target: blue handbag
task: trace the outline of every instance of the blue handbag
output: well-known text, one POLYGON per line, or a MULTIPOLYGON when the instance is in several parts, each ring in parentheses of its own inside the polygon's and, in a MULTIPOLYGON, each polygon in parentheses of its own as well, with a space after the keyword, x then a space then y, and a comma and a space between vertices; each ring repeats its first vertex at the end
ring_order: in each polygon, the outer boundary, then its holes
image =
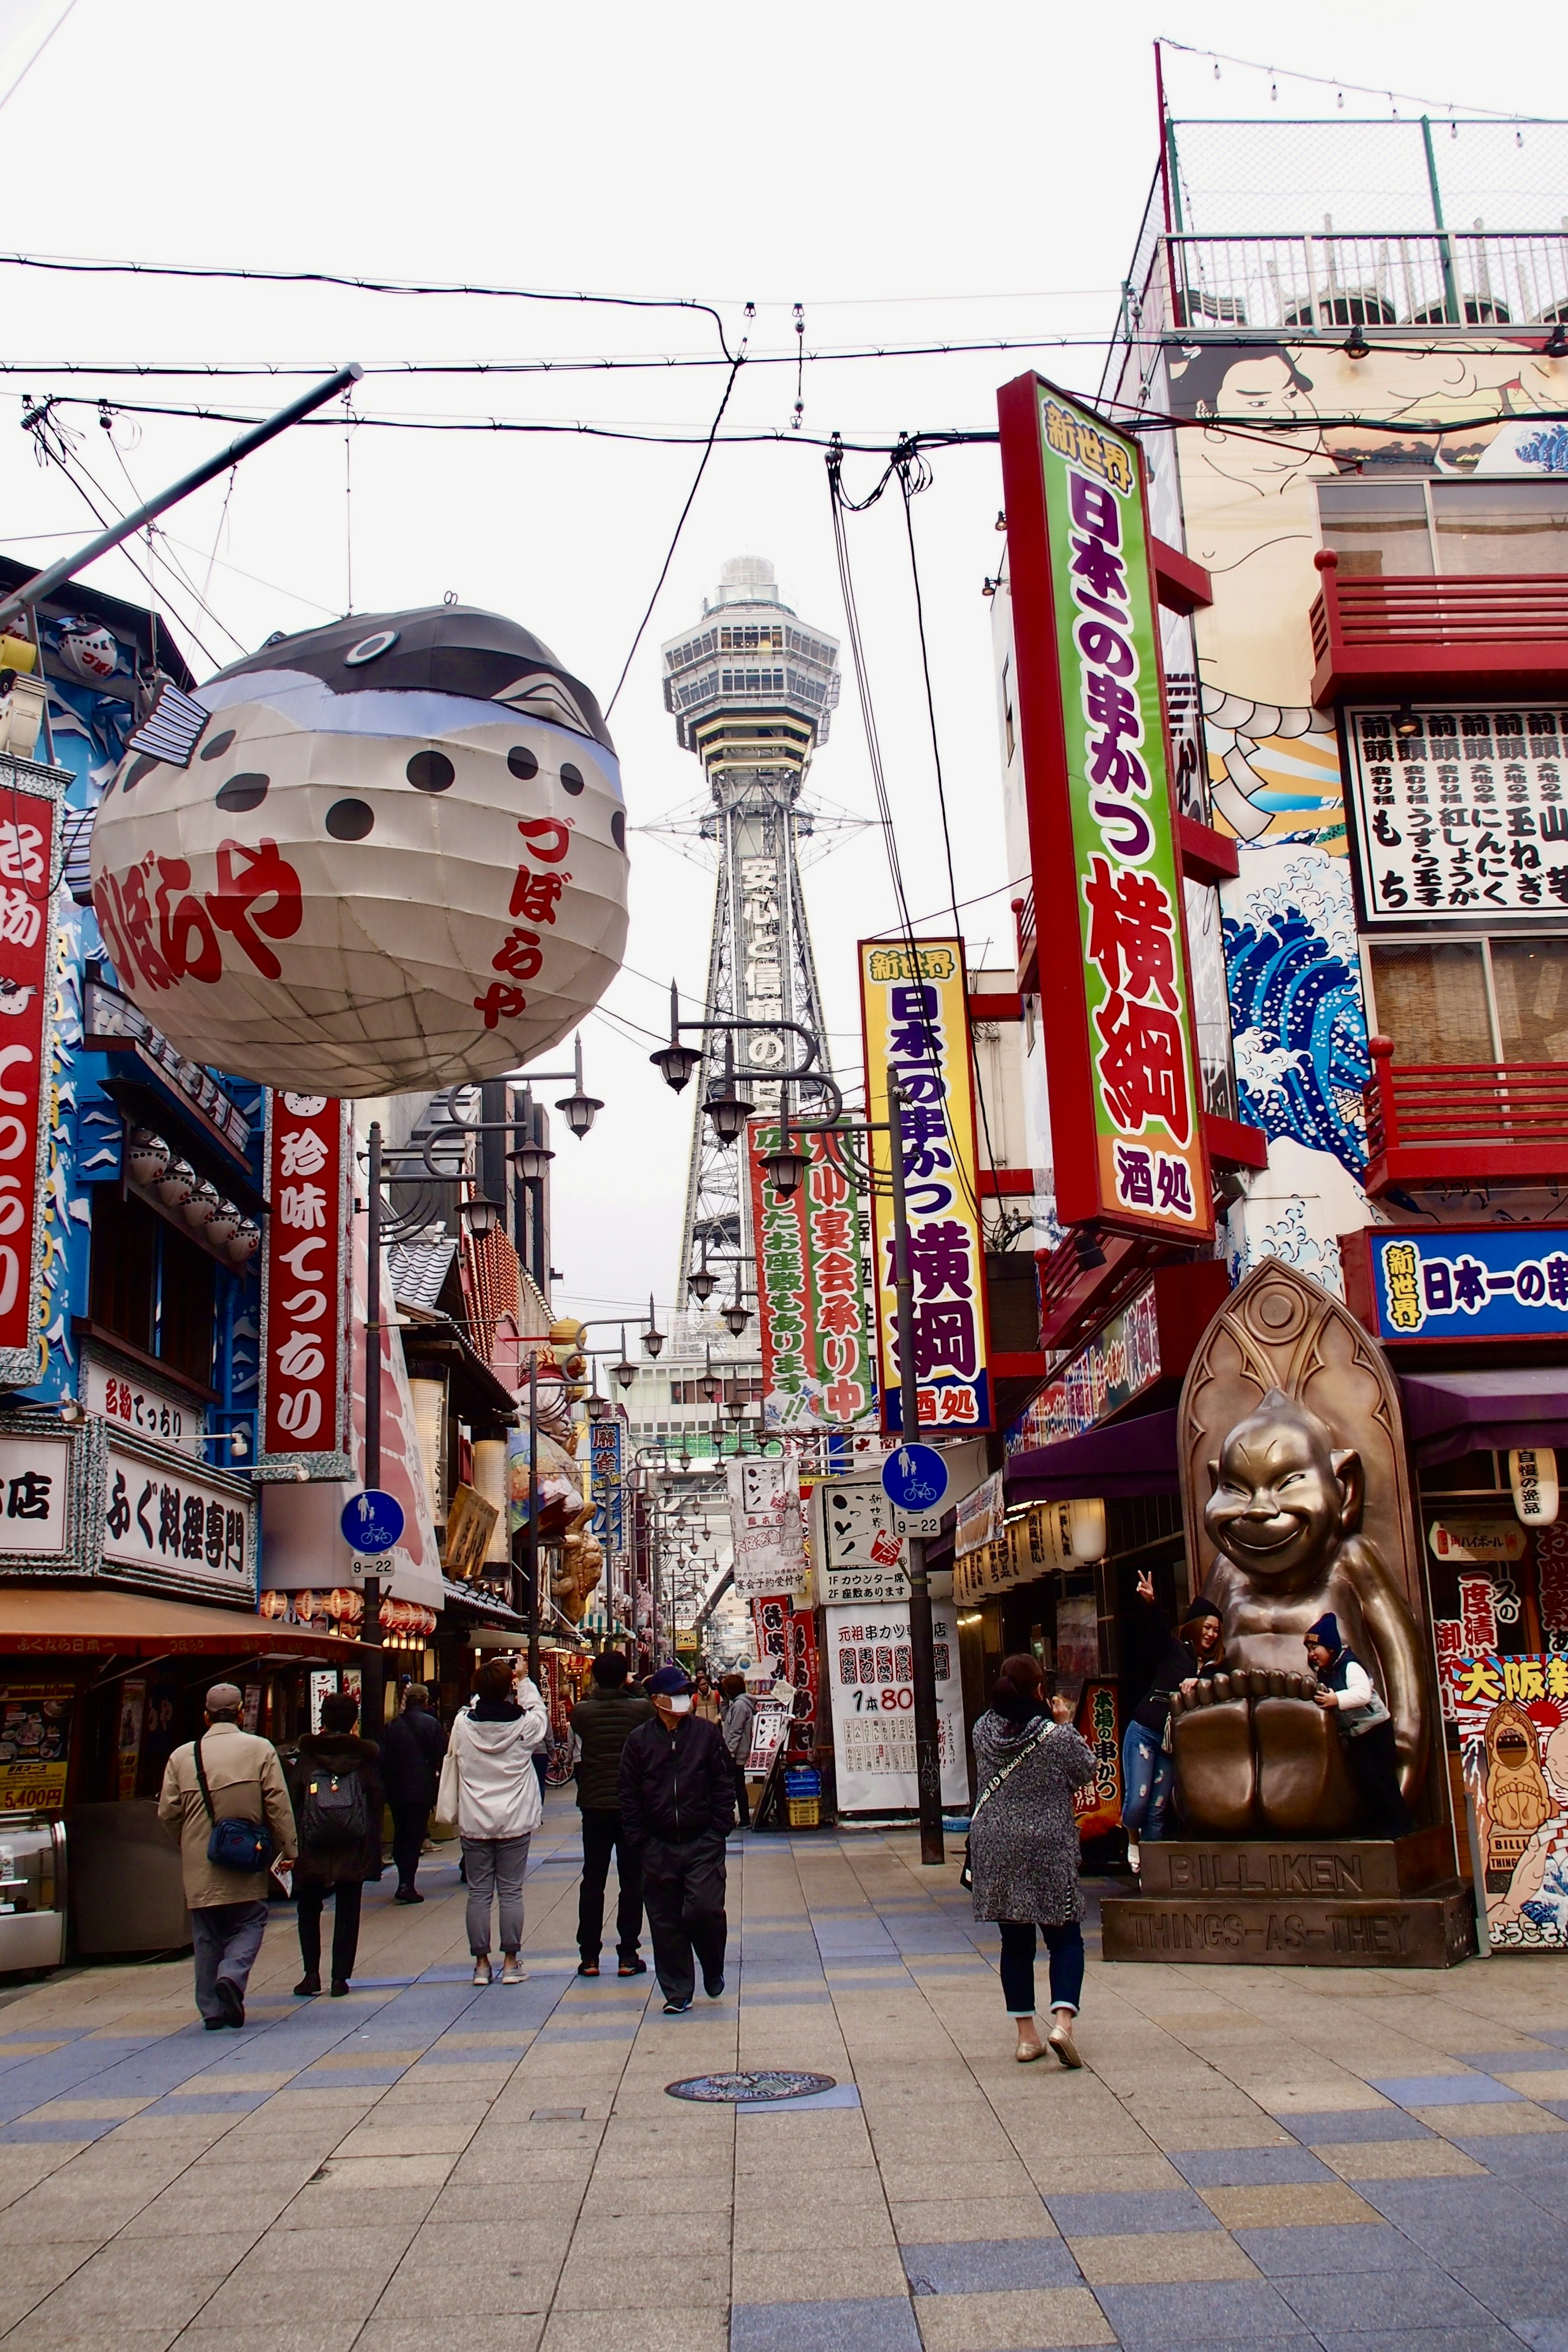
POLYGON ((243 1817, 217 1818, 203 1764, 200 1737, 194 1745, 195 1768, 203 1800, 212 1825, 206 1850, 207 1860, 217 1868, 251 1875, 268 1867, 275 1851, 271 1833, 266 1823, 243 1817))

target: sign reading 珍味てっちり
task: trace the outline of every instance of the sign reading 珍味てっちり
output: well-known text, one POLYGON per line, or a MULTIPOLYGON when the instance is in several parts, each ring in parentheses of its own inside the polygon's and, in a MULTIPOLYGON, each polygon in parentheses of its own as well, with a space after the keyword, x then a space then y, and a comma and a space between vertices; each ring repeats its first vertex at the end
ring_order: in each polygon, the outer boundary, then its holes
POLYGON ((874 1351, 868 1328, 865 1273, 859 1232, 858 1191, 833 1138, 819 1132, 791 1137, 808 1160, 804 1180, 792 1194, 780 1196, 767 1181, 761 1156, 779 1144, 781 1129, 765 1119, 751 1122, 750 1163, 763 1357, 764 1420, 770 1427, 796 1430, 855 1427, 875 1414, 877 1398, 874 1351))
POLYGON ((936 1435, 975 1433, 993 1426, 986 1312, 984 1247, 978 1200, 974 1112, 963 945, 956 940, 923 939, 910 942, 862 941, 858 947, 872 1164, 884 1179, 874 1197, 875 1291, 883 1427, 899 1432, 902 1425, 892 1202, 887 1188, 889 1148, 888 1088, 889 1071, 903 1098, 898 1119, 907 1204, 913 1289, 913 1349, 920 1427, 936 1435))
POLYGON ((1031 374, 1002 388, 999 409, 1021 727, 1058 1211, 1064 1224, 1088 1220, 1184 1242, 1208 1238, 1213 1227, 1190 979, 1140 457, 1136 442, 1031 374))
POLYGON ((15 1388, 31 1385, 43 1374, 45 1344, 35 1308, 41 1257, 47 1144, 49 1023, 53 999, 54 908, 60 786, 46 778, 26 777, 8 768, 0 805, 0 1003, 5 1014, 0 1043, 0 1382, 15 1388))
POLYGON ((268 1097, 266 1167, 269 1206, 262 1272, 262 1432, 258 1470, 303 1467, 311 1477, 340 1478, 353 1475, 347 1450, 349 1268, 346 1239, 351 1167, 347 1104, 334 1097, 278 1091, 268 1097))

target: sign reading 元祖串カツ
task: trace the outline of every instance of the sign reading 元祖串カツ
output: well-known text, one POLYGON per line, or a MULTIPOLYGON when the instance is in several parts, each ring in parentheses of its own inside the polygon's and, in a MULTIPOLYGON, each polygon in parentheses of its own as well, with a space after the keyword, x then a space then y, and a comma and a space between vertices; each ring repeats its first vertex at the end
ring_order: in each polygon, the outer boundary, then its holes
POLYGON ((1064 1224, 1090 1219, 1183 1242, 1209 1237, 1213 1227, 1183 903, 1171 793, 1145 513, 1137 443, 1031 374, 1001 389, 999 405, 1021 727, 1058 1210, 1064 1224))
POLYGON ((345 1236, 350 1162, 347 1105, 334 1097, 278 1091, 268 1098, 267 1149, 268 1215, 263 1261, 262 1306, 262 1429, 259 1470, 277 1463, 303 1467, 313 1476, 334 1479, 353 1475, 347 1453, 348 1272, 345 1236))
POLYGON ((1404 928, 1461 924, 1504 916, 1563 922, 1568 901, 1568 786, 1563 762, 1568 711, 1449 706, 1438 710, 1366 710, 1345 714, 1355 824, 1352 846, 1366 922, 1404 928))
MULTIPOLYGON (((868 1114, 874 1131, 889 1121, 889 1070, 904 1097, 899 1117, 913 1282, 913 1346, 919 1423, 935 1433, 984 1431, 992 1426, 983 1230, 978 1202, 974 1112, 962 941, 921 939, 910 944, 862 941, 859 948, 868 1114)), ((901 1431, 895 1252, 890 1194, 887 1189, 889 1135, 872 1131, 872 1162, 884 1180, 874 1197, 875 1286, 883 1427, 901 1431)))
POLYGON ((1367 1234, 1375 1332, 1382 1338, 1395 1340, 1568 1335, 1568 1228, 1514 1225, 1473 1228, 1438 1227, 1367 1234))

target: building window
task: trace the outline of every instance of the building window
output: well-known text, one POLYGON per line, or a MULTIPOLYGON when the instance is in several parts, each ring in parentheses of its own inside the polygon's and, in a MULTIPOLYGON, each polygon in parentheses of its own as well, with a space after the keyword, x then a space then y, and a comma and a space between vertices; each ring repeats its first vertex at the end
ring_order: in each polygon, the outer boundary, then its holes
POLYGON ((1373 476, 1319 484, 1318 498, 1323 544, 1339 555, 1338 572, 1342 578, 1444 575, 1550 574, 1568 572, 1568 483, 1558 479, 1383 480, 1373 476))
POLYGON ((1568 1061, 1568 937, 1372 941, 1365 944, 1369 1027, 1393 1039, 1395 1062, 1425 1066, 1568 1061))

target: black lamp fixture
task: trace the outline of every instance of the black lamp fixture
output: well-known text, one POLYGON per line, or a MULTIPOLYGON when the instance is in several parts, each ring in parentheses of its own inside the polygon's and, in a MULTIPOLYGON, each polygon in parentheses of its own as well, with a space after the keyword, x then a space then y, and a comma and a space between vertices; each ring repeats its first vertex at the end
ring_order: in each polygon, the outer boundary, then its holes
POLYGON ((612 1369, 615 1379, 623 1389, 628 1388, 637 1378, 638 1367, 627 1355, 624 1324, 621 1328, 621 1359, 612 1369))
POLYGON ((1106 1264, 1105 1253, 1093 1225, 1079 1225, 1073 1228, 1072 1244, 1078 1269, 1083 1273, 1106 1264))
POLYGON ((1350 333, 1342 348, 1345 355, 1355 361, 1368 356, 1371 349, 1363 333, 1361 318, 1357 315, 1352 323, 1350 333))
POLYGON ((507 1156, 525 1181, 539 1181, 544 1178, 554 1155, 551 1150, 542 1144, 530 1140, 510 1151, 507 1156))
POLYGON ((805 1179, 808 1164, 806 1154, 789 1144, 787 1127, 778 1145, 762 1156, 762 1164, 769 1183, 779 1197, 786 1199, 794 1194, 805 1179))
POLYGON ((742 1394, 738 1386, 732 1386, 726 1392, 724 1398, 724 1409, 737 1423, 741 1422, 747 1411, 747 1401, 742 1394))
POLYGON ((720 1376, 716 1374, 712 1364, 710 1343, 706 1349, 706 1366, 701 1386, 703 1397, 710 1403, 716 1402, 721 1394, 722 1383, 720 1376))
POLYGON ((750 1319, 749 1311, 740 1299, 738 1283, 736 1297, 722 1309, 722 1318, 731 1334, 738 1339, 744 1333, 750 1319))
POLYGON ((732 1146, 740 1137, 753 1111, 754 1105, 737 1087, 734 1076, 732 1039, 727 1033, 725 1042, 725 1062, 721 1085, 710 1091, 704 1104, 704 1109, 718 1140, 724 1147, 732 1146))
POLYGON ((1554 359, 1568 355, 1568 322, 1560 315, 1553 320, 1552 335, 1542 349, 1542 356, 1554 359))
POLYGON ((680 1044, 679 1035, 679 1008, 678 984, 671 981, 670 1042, 648 1056, 673 1092, 683 1091, 701 1059, 700 1050, 680 1044))
POLYGON ((1402 741, 1408 741, 1422 732, 1422 721, 1407 700, 1395 711, 1393 721, 1393 733, 1402 741))
POLYGON ((704 1232, 701 1244, 701 1259, 699 1270, 688 1276, 688 1288, 700 1306, 705 1306, 717 1285, 717 1276, 710 1271, 707 1262, 707 1235, 704 1232))
POLYGON ((589 1132, 598 1111, 604 1107, 603 1100, 586 1096, 584 1089, 582 1041, 580 1032, 574 1040, 574 1092, 556 1103, 556 1108, 564 1115, 571 1131, 580 1139, 589 1132))
POLYGON ((653 1297, 650 1294, 647 1328, 641 1335, 641 1343, 649 1359, 658 1359, 665 1343, 665 1336, 657 1328, 653 1297))
POLYGON ((584 1401, 584 1412, 590 1423, 601 1423, 611 1409, 610 1401, 597 1391, 597 1369, 595 1361, 592 1369, 590 1391, 584 1401))
POLYGON ((474 1240, 482 1240, 500 1229, 504 1223, 504 1211, 500 1204, 482 1195, 476 1195, 462 1203, 462 1215, 474 1240))

